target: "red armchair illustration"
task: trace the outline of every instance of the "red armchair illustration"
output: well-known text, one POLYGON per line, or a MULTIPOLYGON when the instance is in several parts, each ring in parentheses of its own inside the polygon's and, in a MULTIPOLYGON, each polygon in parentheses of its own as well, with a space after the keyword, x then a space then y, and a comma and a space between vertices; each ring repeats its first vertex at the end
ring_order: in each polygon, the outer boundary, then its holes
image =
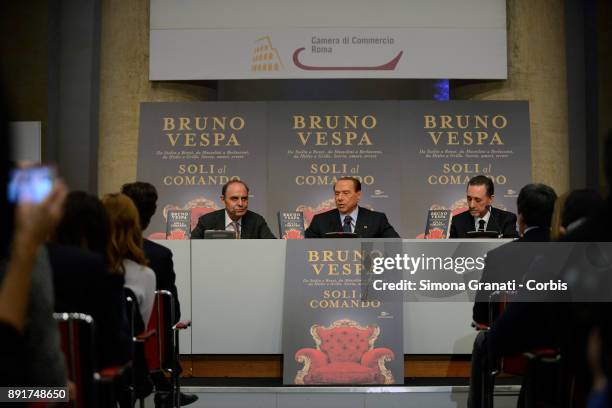
POLYGON ((303 348, 297 351, 295 355, 296 361, 304 364, 295 377, 295 384, 394 384, 393 374, 385 367, 385 363, 394 360, 394 352, 387 348, 373 348, 374 344, 380 333, 380 328, 375 325, 364 327, 358 325, 354 320, 343 319, 334 322, 328 327, 317 325, 311 327, 310 332, 316 344, 316 348, 303 348))

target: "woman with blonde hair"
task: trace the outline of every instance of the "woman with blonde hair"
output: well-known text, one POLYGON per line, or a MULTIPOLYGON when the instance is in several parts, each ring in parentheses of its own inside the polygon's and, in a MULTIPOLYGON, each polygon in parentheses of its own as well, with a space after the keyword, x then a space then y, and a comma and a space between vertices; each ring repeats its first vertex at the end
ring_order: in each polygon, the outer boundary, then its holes
POLYGON ((111 225, 111 243, 109 251, 109 266, 112 270, 125 276, 125 286, 133 291, 136 296, 141 316, 146 327, 151 314, 154 302, 156 280, 154 272, 147 266, 148 262, 142 249, 142 233, 137 209, 132 200, 122 193, 106 194, 102 200, 110 219, 111 225))

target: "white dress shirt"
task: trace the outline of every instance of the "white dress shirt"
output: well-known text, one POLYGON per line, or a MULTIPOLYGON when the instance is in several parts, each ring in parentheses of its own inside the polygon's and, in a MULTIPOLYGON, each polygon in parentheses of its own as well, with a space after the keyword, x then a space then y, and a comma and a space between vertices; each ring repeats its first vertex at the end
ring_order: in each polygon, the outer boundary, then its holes
MULTIPOLYGON (((225 214, 225 230, 235 232, 235 228, 233 224, 234 222, 229 216, 226 209, 225 214)), ((238 230, 242 232, 241 218, 236 221, 238 225, 238 230)))
POLYGON ((486 211, 488 212, 482 217, 475 217, 475 231, 478 231, 480 226, 479 227, 479 222, 480 220, 484 220, 485 221, 484 230, 486 231, 489 219, 490 219, 491 213, 490 211, 486 211))

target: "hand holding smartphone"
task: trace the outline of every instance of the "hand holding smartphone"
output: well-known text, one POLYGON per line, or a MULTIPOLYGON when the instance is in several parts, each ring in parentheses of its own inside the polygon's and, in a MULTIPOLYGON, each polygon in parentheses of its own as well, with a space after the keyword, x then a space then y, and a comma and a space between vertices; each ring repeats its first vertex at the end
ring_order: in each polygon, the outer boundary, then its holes
POLYGON ((56 178, 56 173, 54 168, 46 166, 33 166, 35 167, 16 168, 11 171, 8 187, 8 200, 12 203, 31 203, 35 204, 40 203, 49 195, 53 188, 56 178))

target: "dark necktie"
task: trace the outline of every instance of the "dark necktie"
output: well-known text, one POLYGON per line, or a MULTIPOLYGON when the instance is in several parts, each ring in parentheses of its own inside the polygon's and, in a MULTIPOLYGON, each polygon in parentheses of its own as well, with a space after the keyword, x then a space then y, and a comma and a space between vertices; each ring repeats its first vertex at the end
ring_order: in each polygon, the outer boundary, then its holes
POLYGON ((485 227, 486 221, 482 219, 478 221, 479 226, 478 231, 485 231, 485 227))
POLYGON ((348 232, 348 233, 352 232, 351 227, 352 216, 348 215, 346 217, 345 215, 343 226, 343 232, 348 232))

